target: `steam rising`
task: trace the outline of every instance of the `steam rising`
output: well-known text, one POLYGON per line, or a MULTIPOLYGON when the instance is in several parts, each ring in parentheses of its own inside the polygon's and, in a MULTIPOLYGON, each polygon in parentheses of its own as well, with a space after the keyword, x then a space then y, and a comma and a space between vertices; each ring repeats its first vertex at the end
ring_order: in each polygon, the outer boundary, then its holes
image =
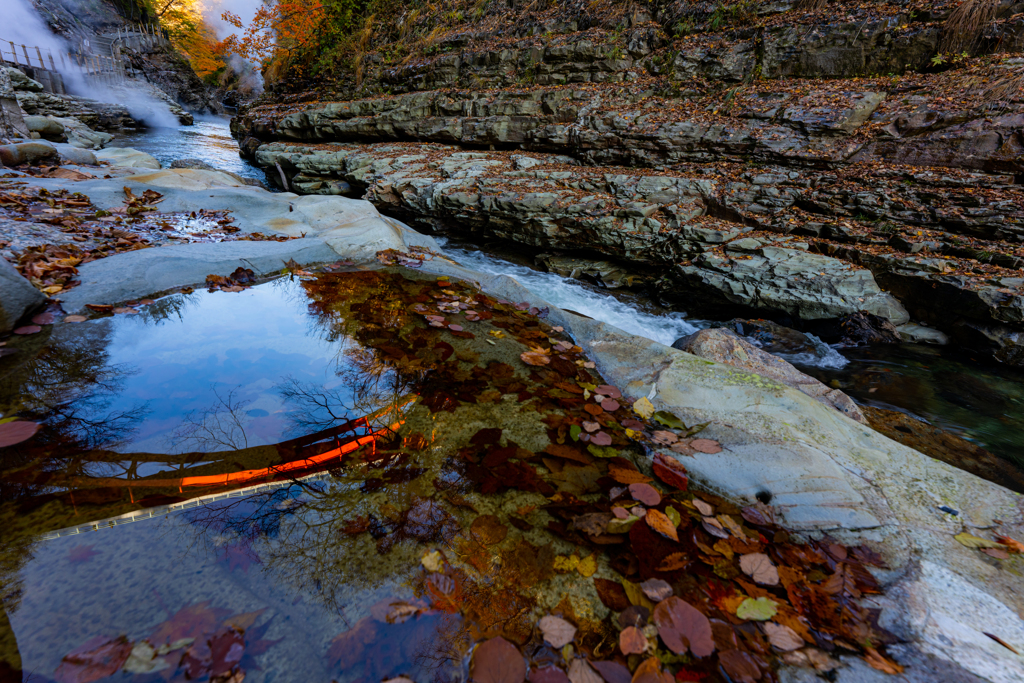
MULTIPOLYGON (((179 122, 166 103, 152 92, 153 87, 147 83, 129 83, 116 85, 101 84, 87 81, 76 69, 60 69, 67 91, 72 94, 91 99, 125 106, 134 118, 154 127, 177 127, 179 122)), ((12 41, 17 44, 51 50, 58 68, 61 63, 58 55, 72 52, 71 47, 64 39, 50 31, 43 19, 28 0, 2 0, 4 25, 0 28, 0 40, 12 41)), ((35 58, 33 51, 29 49, 29 54, 35 58)))

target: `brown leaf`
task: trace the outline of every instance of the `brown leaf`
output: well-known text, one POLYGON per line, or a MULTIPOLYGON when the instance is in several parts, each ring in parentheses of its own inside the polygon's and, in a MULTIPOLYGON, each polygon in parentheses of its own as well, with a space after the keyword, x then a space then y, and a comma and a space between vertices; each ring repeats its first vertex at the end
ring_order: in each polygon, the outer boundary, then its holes
POLYGON ((654 507, 660 504, 662 498, 660 493, 652 486, 646 483, 633 483, 628 486, 632 498, 650 507, 654 507))
POLYGON ((569 683, 569 680, 564 671, 554 666, 549 666, 543 668, 533 669, 530 674, 529 679, 530 683, 569 683))
POLYGON ((678 534, 675 526, 666 514, 654 509, 650 509, 644 518, 649 526, 654 530, 672 540, 678 542, 678 534))
POLYGON ((580 515, 573 519, 573 528, 584 531, 587 534, 595 536, 604 534, 612 517, 609 513, 587 513, 589 514, 580 515))
POLYGON ((996 541, 1006 546, 1010 553, 1024 553, 1024 543, 1007 536, 996 535, 996 541))
POLYGON ((602 679, 597 672, 592 669, 585 659, 577 658, 571 662, 568 672, 568 677, 571 683, 603 683, 602 679))
POLYGON ((496 516, 492 515, 481 515, 472 522, 470 529, 472 535, 485 545, 493 545, 502 541, 507 535, 508 530, 506 526, 502 524, 496 516))
POLYGON ((646 483, 653 480, 636 470, 623 468, 613 465, 609 465, 609 475, 617 482, 621 484, 642 483, 646 483))
POLYGON ((676 571, 684 568, 690 563, 685 553, 674 553, 665 557, 657 567, 657 571, 662 572, 667 572, 676 571))
POLYGON ((756 683, 762 675, 756 659, 750 654, 736 649, 719 653, 719 663, 728 675, 737 683, 756 683))
POLYGON ((624 588, 620 583, 611 580, 600 578, 593 579, 598 596, 603 604, 612 611, 619 612, 626 609, 630 604, 624 588))
POLYGON ((771 622, 765 622, 764 627, 765 631, 770 643, 776 648, 781 651, 790 651, 798 649, 804 646, 804 640, 792 629, 784 625, 771 622))
POLYGON ((694 498, 692 502, 699 512, 704 516, 709 516, 713 514, 714 508, 709 504, 702 500, 698 498, 694 498))
POLYGON ((661 579, 653 578, 647 580, 640 584, 641 588, 646 596, 655 603, 665 599, 673 594, 673 589, 669 583, 661 579))
POLYGON ((626 655, 635 654, 641 654, 648 648, 648 640, 638 628, 631 626, 626 628, 620 633, 619 642, 619 646, 622 653, 626 655))
POLYGON ((880 653, 873 647, 866 647, 864 659, 871 667, 888 674, 894 675, 902 673, 905 668, 900 665, 887 658, 880 653))
POLYGON ((474 651, 472 656, 471 677, 477 683, 522 683, 526 676, 527 668, 525 660, 517 648, 512 643, 499 636, 481 643, 474 651))
POLYGON ((632 683, 673 683, 673 677, 666 672, 662 671, 660 661, 655 657, 650 657, 642 662, 634 672, 632 679, 632 683))
POLYGON ((631 683, 631 675, 628 669, 622 663, 612 660, 603 660, 599 661, 591 661, 590 664, 602 677, 606 683, 631 683))
POLYGON ((670 649, 678 654, 684 654, 689 650, 695 657, 705 657, 714 652, 715 648, 710 621, 707 617, 691 605, 677 597, 673 596, 662 601, 656 605, 653 614, 654 622, 658 627, 661 638, 670 649))
POLYGON ((55 674, 55 679, 61 683, 90 683, 115 674, 125 662, 132 649, 132 643, 124 636, 114 639, 96 636, 72 651, 63 658, 55 674))
POLYGON ((756 583, 773 586, 779 584, 779 574, 775 566, 766 554, 762 553, 751 553, 740 556, 740 567, 743 572, 754 579, 756 583))
POLYGON ((573 641, 577 628, 567 621, 557 616, 547 615, 540 620, 538 625, 547 643, 556 648, 560 648, 573 641))
POLYGON ((77 323, 84 322, 87 320, 87 316, 78 315, 69 315, 64 318, 63 322, 70 323, 77 323))
POLYGON ((533 366, 541 366, 548 365, 551 361, 550 352, 547 350, 539 348, 531 348, 530 352, 524 352, 520 356, 524 363, 533 366))
POLYGON ((709 454, 713 454, 721 452, 722 448, 719 442, 709 439, 695 439, 690 442, 689 446, 693 449, 699 452, 709 454))

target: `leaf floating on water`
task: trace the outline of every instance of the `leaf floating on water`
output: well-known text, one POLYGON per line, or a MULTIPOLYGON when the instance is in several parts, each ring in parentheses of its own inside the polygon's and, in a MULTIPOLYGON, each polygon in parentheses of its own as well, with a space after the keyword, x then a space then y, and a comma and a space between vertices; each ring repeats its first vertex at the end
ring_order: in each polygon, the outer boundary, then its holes
POLYGON ((27 440, 36 434, 40 427, 37 423, 28 421, 14 421, 0 424, 0 448, 17 444, 27 440))
POLYGON ((601 402, 601 406, 603 410, 610 413, 614 412, 621 407, 620 403, 613 399, 607 398, 601 402))
POLYGON ((660 504, 662 498, 659 492, 653 487, 646 483, 634 483, 629 485, 629 490, 633 499, 645 504, 649 507, 654 507, 660 504))
POLYGON ((654 421, 672 429, 676 429, 683 430, 687 429, 686 425, 676 416, 671 412, 662 410, 653 414, 652 418, 654 421))
POLYGON ((1001 548, 1002 544, 979 537, 966 532, 962 532, 953 538, 966 547, 978 549, 983 548, 1001 548))
POLYGON ((648 640, 638 628, 631 626, 626 628, 620 633, 619 640, 619 646, 622 653, 626 655, 635 654, 641 654, 648 648, 648 640))
POLYGON ((670 445, 679 441, 679 437, 675 432, 664 430, 658 430, 653 432, 652 439, 655 443, 662 445, 670 445))
POLYGON ((502 637, 498 636, 482 643, 475 648, 472 658, 471 677, 475 683, 522 683, 526 677, 527 668, 525 660, 516 647, 502 637))
POLYGON ((654 414, 655 410, 654 405, 645 397, 643 397, 634 402, 633 406, 633 410, 644 419, 649 419, 654 414))
POLYGON ((652 509, 647 511, 645 518, 648 525, 654 530, 666 537, 674 541, 678 542, 678 536, 676 528, 665 514, 657 510, 652 509))
POLYGON ((603 683, 602 679, 597 672, 594 671, 584 658, 575 658, 569 666, 568 677, 571 683, 603 683))
POLYGON ((777 611, 776 603, 768 598, 763 597, 755 599, 747 597, 737 608, 736 616, 742 619, 758 621, 767 621, 776 615, 777 611))
POLYGON ((673 594, 673 589, 669 583, 660 579, 654 578, 647 580, 640 584, 641 588, 647 597, 654 602, 659 602, 669 597, 673 594))
POLYGON ((87 320, 87 316, 78 315, 69 315, 64 318, 62 322, 69 323, 77 323, 84 322, 87 320))
POLYGON ((120 669, 132 652, 132 645, 124 635, 114 639, 97 635, 69 653, 62 660, 54 675, 56 680, 62 683, 90 683, 112 675, 120 669))
POLYGON ((765 632, 772 646, 781 651, 790 651, 798 649, 804 646, 805 642, 794 630, 787 626, 771 622, 767 622, 764 626, 765 632))
POLYGON ((779 584, 779 574, 777 569, 766 554, 762 553, 751 553, 740 556, 740 567, 743 572, 755 580, 755 582, 764 585, 774 586, 779 584))
POLYGON ((481 515, 472 522, 470 529, 472 535, 485 545, 494 545, 504 540, 507 535, 508 531, 507 527, 501 523, 499 519, 493 515, 481 515))
POLYGON ((684 654, 689 650, 695 657, 706 657, 714 652, 715 647, 710 620, 693 606, 677 597, 672 596, 656 604, 653 614, 654 621, 658 628, 660 637, 671 650, 678 654, 684 654))
POLYGON ((549 615, 540 619, 539 623, 539 627, 547 643, 556 648, 561 648, 573 640, 577 631, 576 627, 564 619, 556 616, 549 615))

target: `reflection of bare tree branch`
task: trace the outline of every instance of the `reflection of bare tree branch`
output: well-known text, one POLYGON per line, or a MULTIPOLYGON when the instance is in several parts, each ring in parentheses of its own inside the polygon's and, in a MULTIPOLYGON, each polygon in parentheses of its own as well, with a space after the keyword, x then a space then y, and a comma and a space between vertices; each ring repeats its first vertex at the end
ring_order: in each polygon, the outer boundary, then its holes
POLYGON ((248 438, 245 430, 247 421, 244 410, 252 401, 236 399, 235 394, 239 387, 232 388, 225 397, 221 395, 216 386, 211 386, 212 391, 218 400, 216 404, 198 411, 191 411, 184 416, 182 425, 175 430, 172 439, 173 447, 180 452, 205 452, 241 450, 248 447, 248 438))

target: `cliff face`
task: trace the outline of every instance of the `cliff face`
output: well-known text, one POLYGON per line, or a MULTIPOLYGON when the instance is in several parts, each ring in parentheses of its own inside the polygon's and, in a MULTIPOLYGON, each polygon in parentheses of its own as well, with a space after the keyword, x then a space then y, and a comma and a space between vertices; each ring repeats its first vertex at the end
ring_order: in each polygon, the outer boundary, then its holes
MULTIPOLYGON (((657 295, 693 312, 719 317, 745 312, 815 321, 867 309, 901 326, 912 318, 946 330, 958 343, 1012 364, 1024 365, 1024 192, 1024 104, 1020 89, 1024 67, 1024 3, 934 2, 813 3, 815 2, 645 3, 612 6, 562 4, 538 14, 485 15, 449 30, 389 43, 389 24, 320 92, 300 93, 296 83, 279 83, 272 97, 240 113, 233 123, 244 152, 297 192, 365 196, 386 211, 433 228, 501 238, 532 247, 610 258, 653 277, 657 295)), ((400 19, 415 37, 415 24, 409 13, 400 19)))

